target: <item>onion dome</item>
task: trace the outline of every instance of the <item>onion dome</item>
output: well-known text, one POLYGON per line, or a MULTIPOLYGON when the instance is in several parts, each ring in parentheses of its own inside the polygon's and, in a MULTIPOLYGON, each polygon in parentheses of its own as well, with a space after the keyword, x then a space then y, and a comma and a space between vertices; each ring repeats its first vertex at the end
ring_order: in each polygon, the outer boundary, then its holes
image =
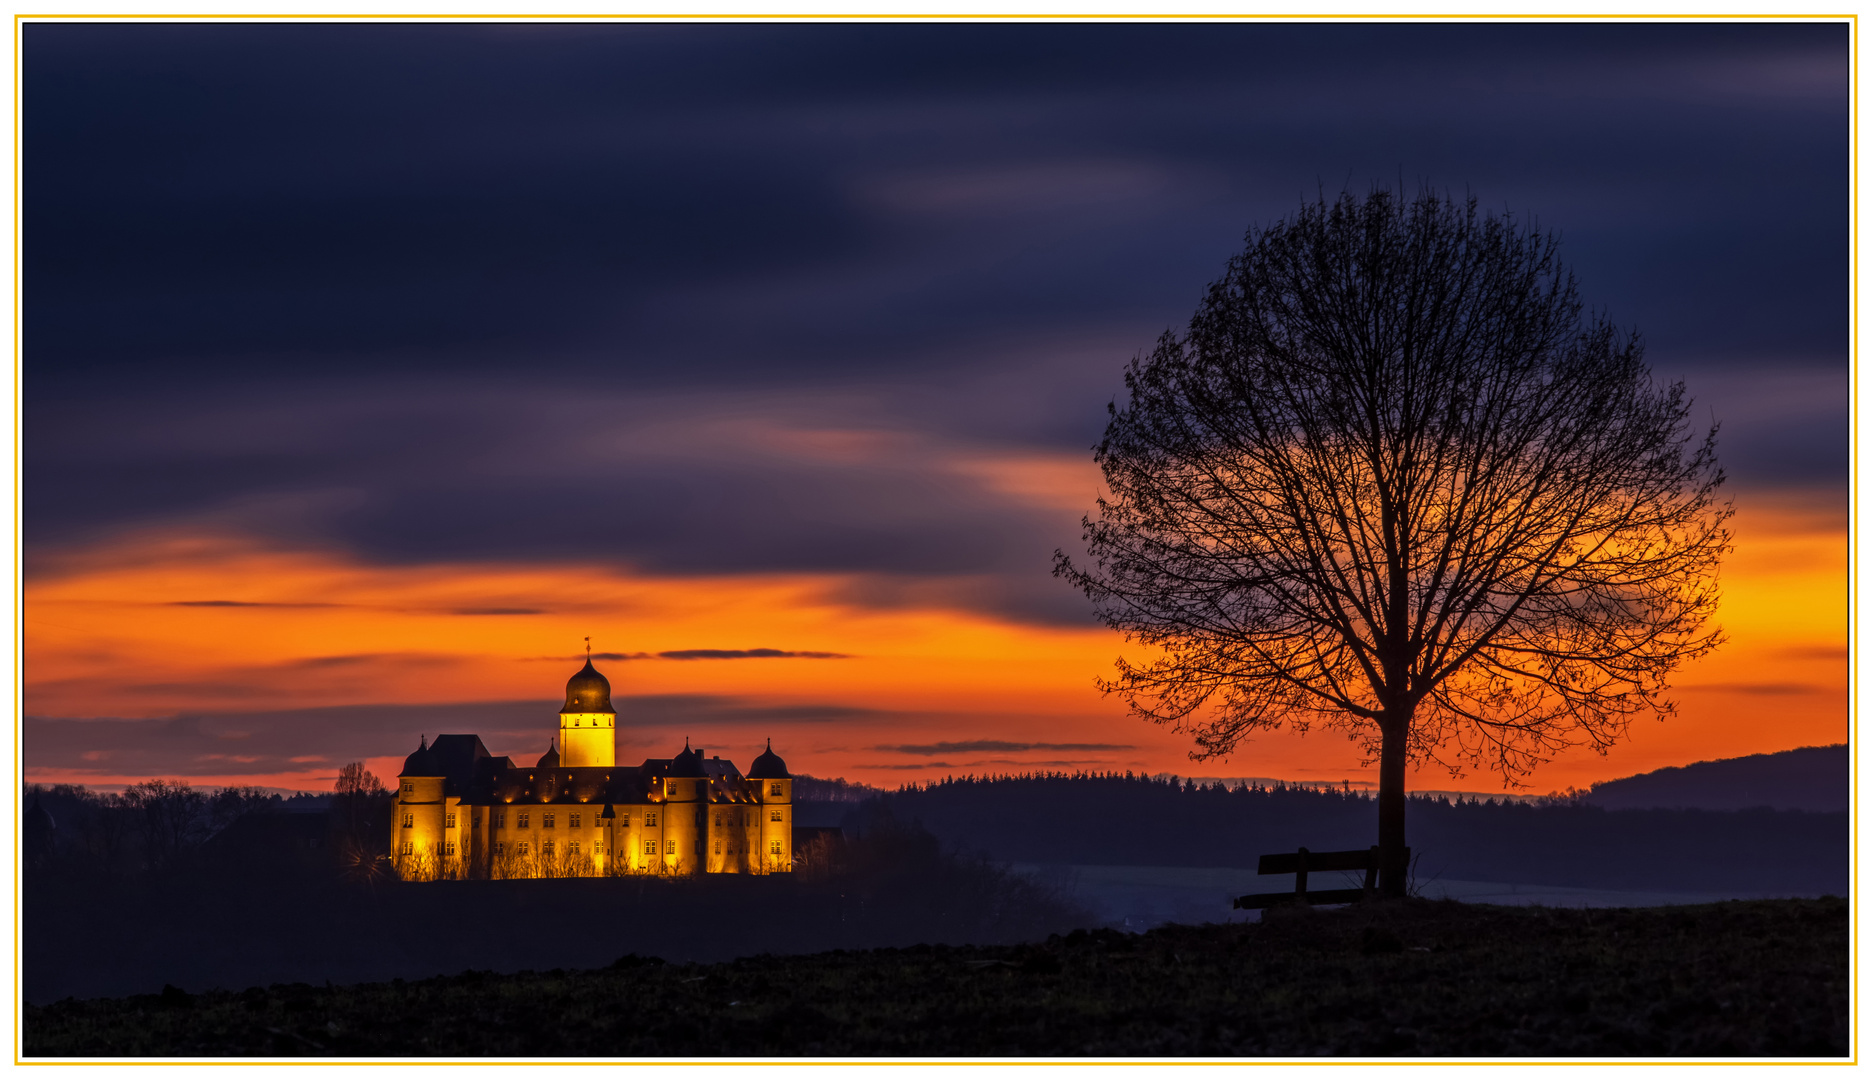
POLYGON ((426 777, 442 776, 441 764, 428 746, 424 737, 419 745, 419 749, 407 757, 399 776, 426 777))
POLYGON ((549 750, 539 758, 536 768, 557 768, 560 763, 560 756, 556 748, 556 739, 549 741, 549 750))
POLYGON ((607 679, 595 669, 588 657, 585 666, 568 681, 565 702, 561 713, 614 713, 610 698, 610 685, 607 679))
POLYGON ((691 750, 686 741, 685 750, 672 759, 670 776, 674 777, 687 778, 705 778, 707 774, 703 766, 703 753, 700 749, 691 750))
POLYGON ((756 758, 751 765, 747 778, 759 780, 784 779, 790 778, 785 762, 772 751, 770 738, 765 752, 756 758))

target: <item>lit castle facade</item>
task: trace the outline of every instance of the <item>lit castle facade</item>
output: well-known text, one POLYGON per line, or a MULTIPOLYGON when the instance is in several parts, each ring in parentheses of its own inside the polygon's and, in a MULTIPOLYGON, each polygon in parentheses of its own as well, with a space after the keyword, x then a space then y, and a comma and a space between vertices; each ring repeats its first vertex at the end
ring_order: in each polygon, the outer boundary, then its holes
POLYGON ((634 767, 618 767, 609 682, 589 661, 569 680, 555 744, 533 767, 490 755, 476 734, 451 734, 424 741, 405 761, 393 807, 393 856, 398 874, 406 879, 598 876, 631 874, 772 873, 792 870, 792 780, 783 761, 768 748, 743 776, 733 763, 687 747, 672 759, 649 759, 634 767))

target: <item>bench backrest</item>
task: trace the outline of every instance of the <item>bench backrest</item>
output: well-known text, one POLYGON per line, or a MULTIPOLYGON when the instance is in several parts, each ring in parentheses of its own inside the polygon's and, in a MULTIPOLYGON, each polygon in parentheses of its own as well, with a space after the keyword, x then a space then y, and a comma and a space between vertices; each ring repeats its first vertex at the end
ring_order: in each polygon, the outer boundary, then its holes
POLYGON ((1302 847, 1298 852, 1262 855, 1258 864, 1258 875, 1293 874, 1301 871, 1318 872, 1365 870, 1377 868, 1378 850, 1375 846, 1367 849, 1331 852, 1311 852, 1302 847))

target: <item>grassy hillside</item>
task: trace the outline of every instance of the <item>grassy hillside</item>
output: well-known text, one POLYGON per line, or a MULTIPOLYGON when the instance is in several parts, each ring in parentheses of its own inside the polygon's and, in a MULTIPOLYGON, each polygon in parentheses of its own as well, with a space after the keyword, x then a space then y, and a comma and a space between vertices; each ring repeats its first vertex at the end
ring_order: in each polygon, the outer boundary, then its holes
POLYGON ((1570 910, 1506 908, 1414 901, 1332 911, 1279 910, 1263 923, 1164 928, 1144 935, 1078 931, 1031 946, 919 947, 678 966, 628 957, 604 970, 456 976, 335 988, 293 985, 194 995, 181 992, 25 1007, 25 1053, 39 1056, 943 1056, 1838 1056, 1848 1053, 1848 905, 1833 898, 1814 901, 1754 901, 1669 909, 1570 910))

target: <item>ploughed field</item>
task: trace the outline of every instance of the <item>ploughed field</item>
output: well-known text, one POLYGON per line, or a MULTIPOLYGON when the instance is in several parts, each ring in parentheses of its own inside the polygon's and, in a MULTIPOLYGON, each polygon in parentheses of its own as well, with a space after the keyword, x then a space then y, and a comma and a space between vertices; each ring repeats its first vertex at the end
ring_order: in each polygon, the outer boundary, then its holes
POLYGON ((1848 904, 1829 897, 1638 909, 1517 908, 1417 900, 1325 910, 1275 909, 1260 923, 1165 927, 1141 935, 1086 930, 1018 946, 924 946, 678 965, 630 957, 600 970, 482 973, 331 988, 299 984, 190 995, 182 992, 24 1007, 24 1051, 29 1057, 408 1056, 778 1057, 879 1056, 1844 1056, 1850 1051, 1848 904))

